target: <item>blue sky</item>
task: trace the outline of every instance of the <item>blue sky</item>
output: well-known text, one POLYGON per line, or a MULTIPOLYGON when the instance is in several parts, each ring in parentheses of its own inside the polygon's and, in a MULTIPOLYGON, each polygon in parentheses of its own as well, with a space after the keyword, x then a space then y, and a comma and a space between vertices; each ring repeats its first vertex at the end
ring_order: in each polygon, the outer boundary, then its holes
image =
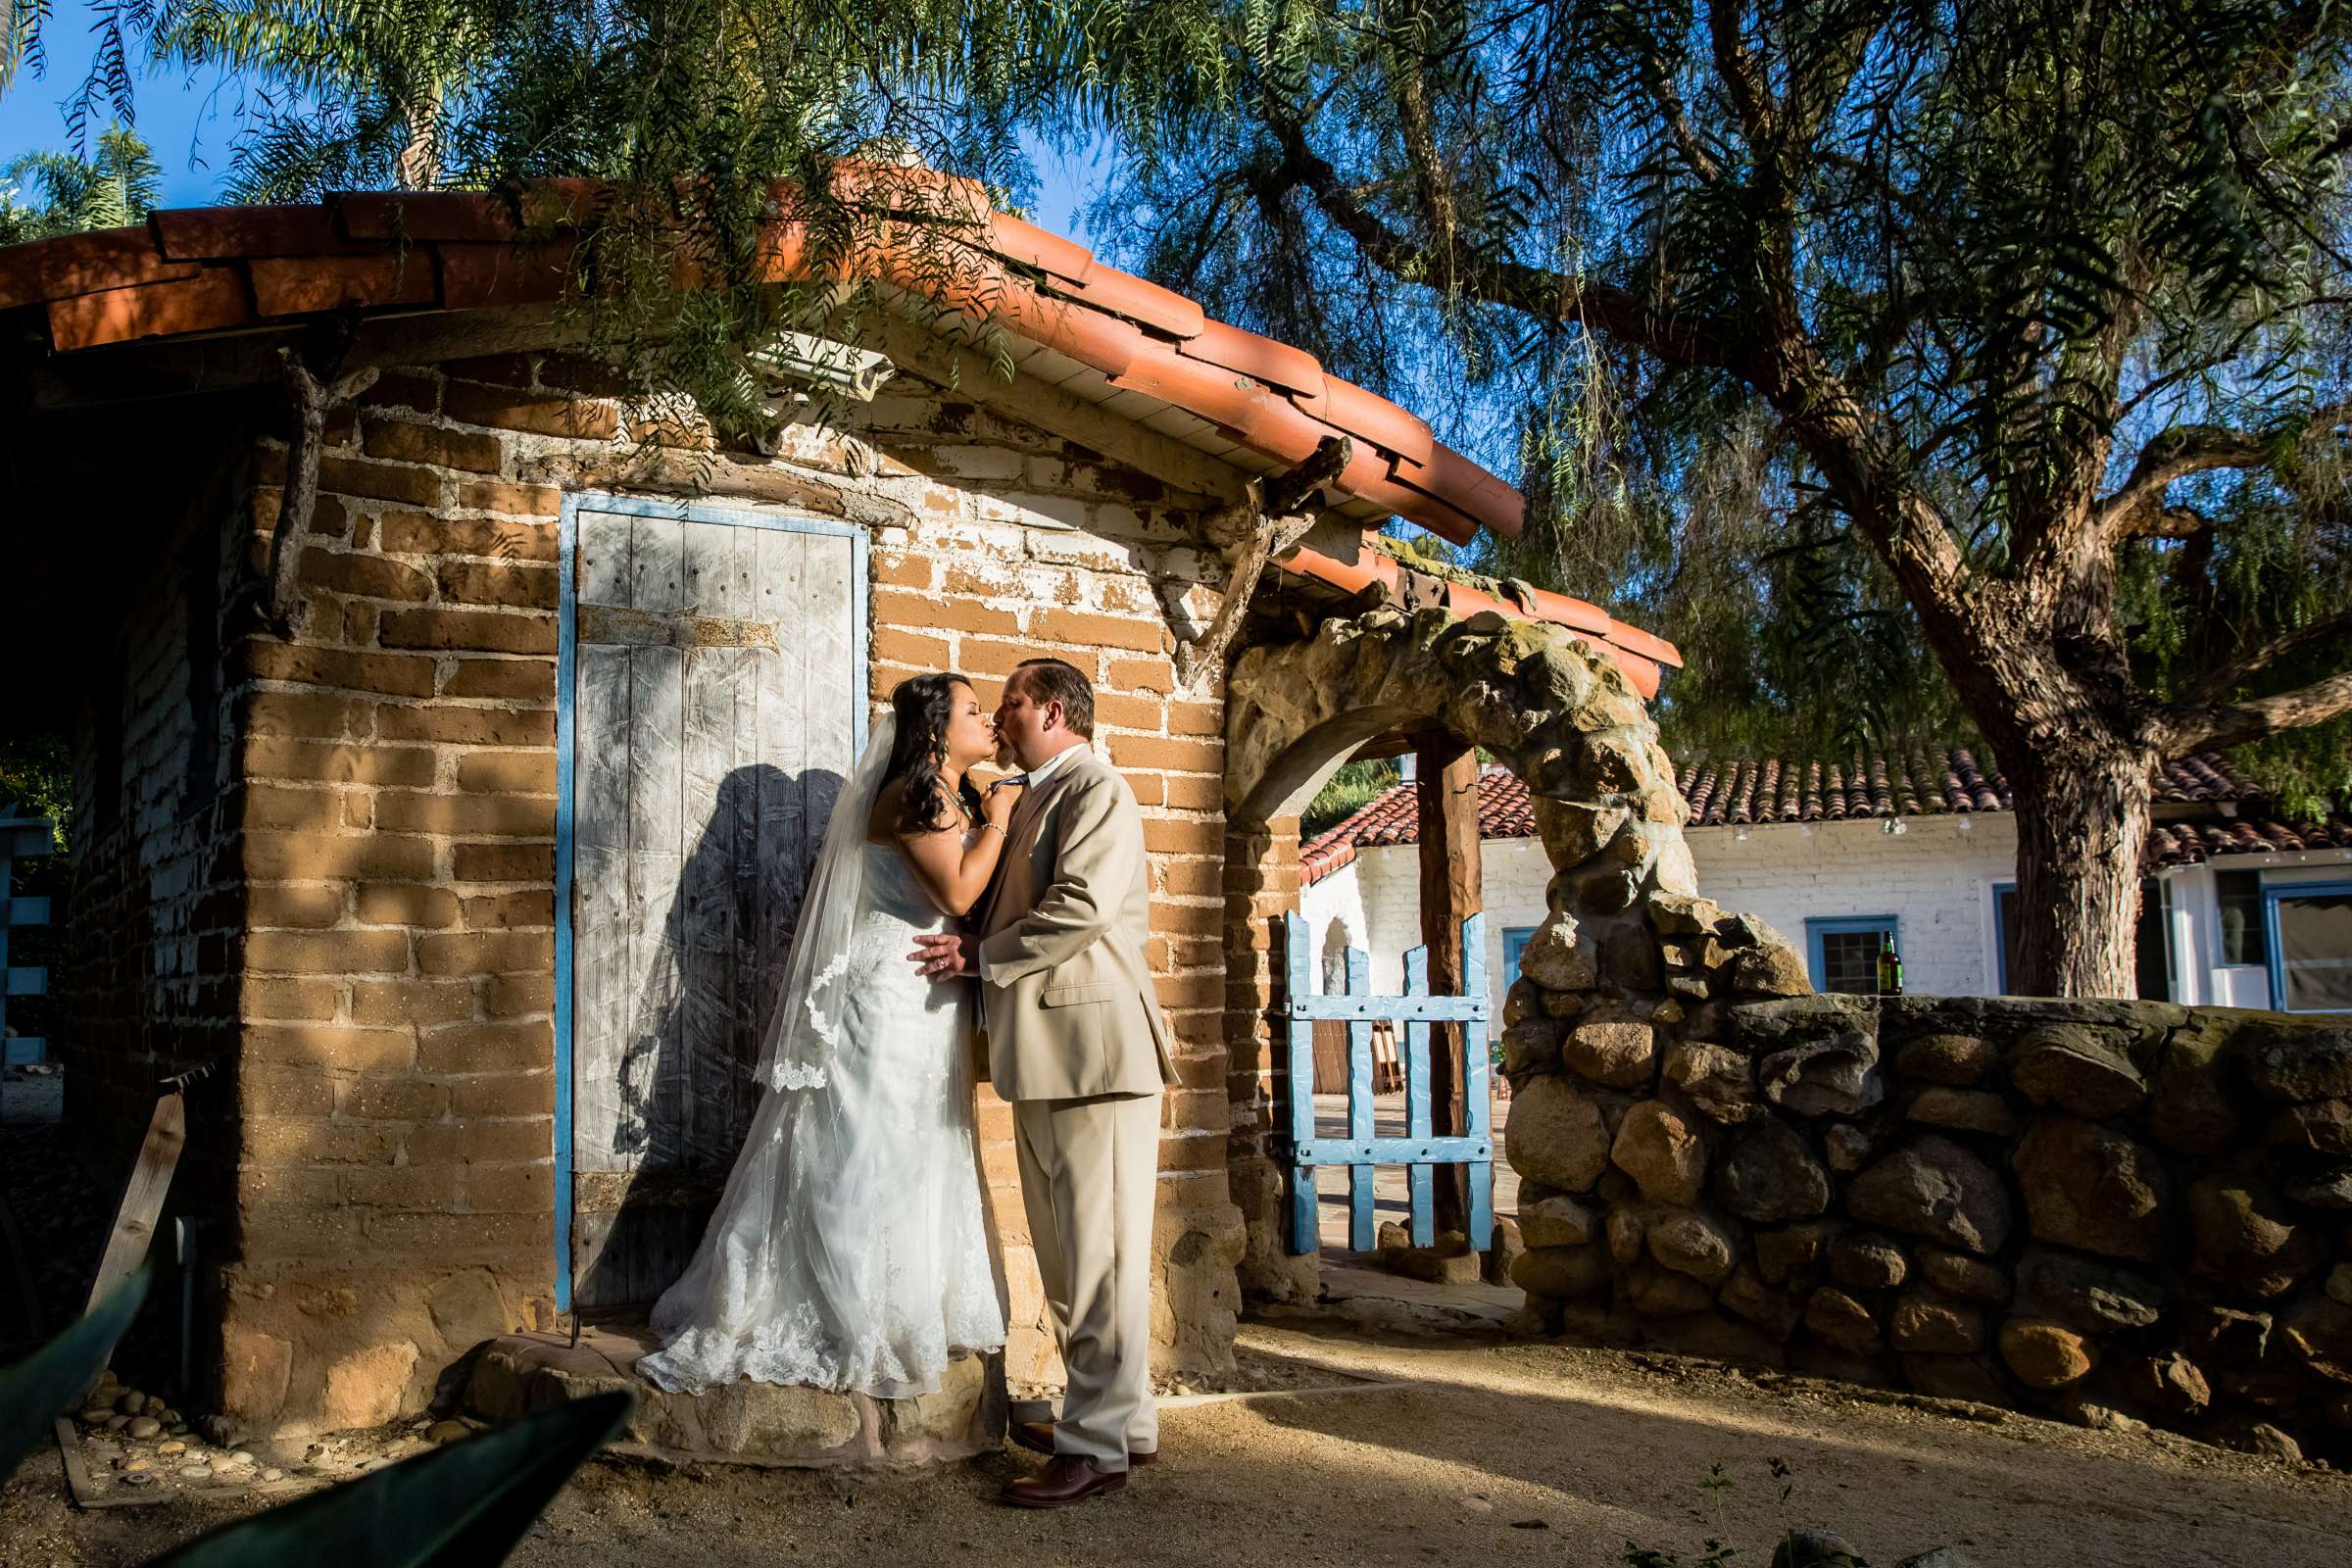
MULTIPOLYGON (((219 176, 225 170, 234 132, 238 85, 215 72, 191 78, 175 71, 166 75, 143 75, 137 80, 136 125, 149 142, 163 172, 165 206, 202 205, 212 201, 219 176)), ((60 0, 42 33, 48 68, 43 77, 24 72, 0 101, 0 164, 27 151, 63 148, 70 144, 65 106, 78 92, 94 53, 90 4, 60 0)), ((108 116, 103 107, 90 127, 93 133, 104 126, 108 116)))
MULTIPOLYGON (((136 81, 135 123, 152 147, 163 173, 163 206, 205 206, 215 200, 233 148, 244 84, 218 70, 195 74, 173 70, 161 74, 140 74, 136 81)), ((58 0, 43 33, 48 69, 41 78, 24 72, 0 101, 0 165, 26 151, 64 148, 69 140, 65 106, 77 94, 96 49, 91 27, 93 7, 84 0, 58 0)), ((1041 198, 1036 219, 1046 227, 1083 241, 1076 214, 1107 172, 1102 146, 1066 160, 1032 143, 1041 177, 1041 198)), ((107 116, 103 105, 89 127, 93 133, 104 126, 107 116)))

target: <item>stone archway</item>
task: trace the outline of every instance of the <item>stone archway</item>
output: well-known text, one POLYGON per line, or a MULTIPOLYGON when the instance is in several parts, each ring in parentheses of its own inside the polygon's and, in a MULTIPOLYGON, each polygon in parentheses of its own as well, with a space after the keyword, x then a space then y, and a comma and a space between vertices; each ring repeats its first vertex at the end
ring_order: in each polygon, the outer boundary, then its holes
MULTIPOLYGON (((1552 874, 1548 917, 1530 940, 1501 1020, 1505 1072, 1527 1090, 1572 1069, 1586 1081, 1642 1083, 1655 1076, 1659 1038, 1704 1022, 1690 1012, 1710 1004, 1711 965, 1745 964, 1747 996, 1804 992, 1802 963, 1770 929, 1698 899, 1671 764, 1641 698, 1606 657, 1555 624, 1384 608, 1323 623, 1310 641, 1250 647, 1237 661, 1227 683, 1227 894, 1232 912, 1227 956, 1231 1183, 1250 1229, 1241 1277, 1246 1293, 1280 1301, 1315 1294, 1316 1260, 1289 1256, 1281 1243, 1280 1172, 1269 1148, 1275 1113, 1275 975, 1271 916, 1297 907, 1297 813, 1350 754, 1374 736, 1435 725, 1486 751, 1527 784, 1552 874)), ((1536 1093, 1515 1101, 1507 1146, 1522 1176, 1587 1160, 1596 1139, 1605 1158, 1609 1137, 1588 1100, 1536 1093)))

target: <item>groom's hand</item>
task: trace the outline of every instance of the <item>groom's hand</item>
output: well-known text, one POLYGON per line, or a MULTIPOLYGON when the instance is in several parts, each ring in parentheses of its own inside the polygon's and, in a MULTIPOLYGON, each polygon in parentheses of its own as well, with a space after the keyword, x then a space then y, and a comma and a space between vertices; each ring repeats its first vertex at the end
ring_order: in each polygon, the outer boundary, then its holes
POLYGON ((978 939, 970 935, 942 933, 921 935, 916 938, 917 951, 907 956, 925 978, 935 981, 975 974, 978 939))

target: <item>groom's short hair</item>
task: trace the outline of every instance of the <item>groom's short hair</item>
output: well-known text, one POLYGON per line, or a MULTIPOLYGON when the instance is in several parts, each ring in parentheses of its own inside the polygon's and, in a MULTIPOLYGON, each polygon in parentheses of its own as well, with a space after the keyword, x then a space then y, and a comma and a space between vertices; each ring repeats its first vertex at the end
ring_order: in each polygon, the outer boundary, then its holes
POLYGON ((1056 702, 1062 705, 1066 726, 1081 737, 1092 740, 1095 706, 1090 682, 1075 666, 1059 659, 1040 658, 1021 662, 1014 669, 1030 699, 1040 703, 1056 702))

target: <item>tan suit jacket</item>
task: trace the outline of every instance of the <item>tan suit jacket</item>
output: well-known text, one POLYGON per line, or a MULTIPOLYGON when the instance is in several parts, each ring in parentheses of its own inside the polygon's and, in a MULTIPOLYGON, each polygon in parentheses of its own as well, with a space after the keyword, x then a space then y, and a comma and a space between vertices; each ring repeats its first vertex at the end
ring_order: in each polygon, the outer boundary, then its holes
POLYGON ((1061 1100, 1109 1095, 1154 1095, 1175 1079, 1164 1021, 1157 1005, 1146 958, 1150 909, 1149 875, 1141 811, 1124 778, 1090 750, 1067 760, 1020 803, 1007 829, 1007 842, 980 927, 983 1010, 989 1042, 989 1074, 998 1095, 1007 1101, 1061 1100))

